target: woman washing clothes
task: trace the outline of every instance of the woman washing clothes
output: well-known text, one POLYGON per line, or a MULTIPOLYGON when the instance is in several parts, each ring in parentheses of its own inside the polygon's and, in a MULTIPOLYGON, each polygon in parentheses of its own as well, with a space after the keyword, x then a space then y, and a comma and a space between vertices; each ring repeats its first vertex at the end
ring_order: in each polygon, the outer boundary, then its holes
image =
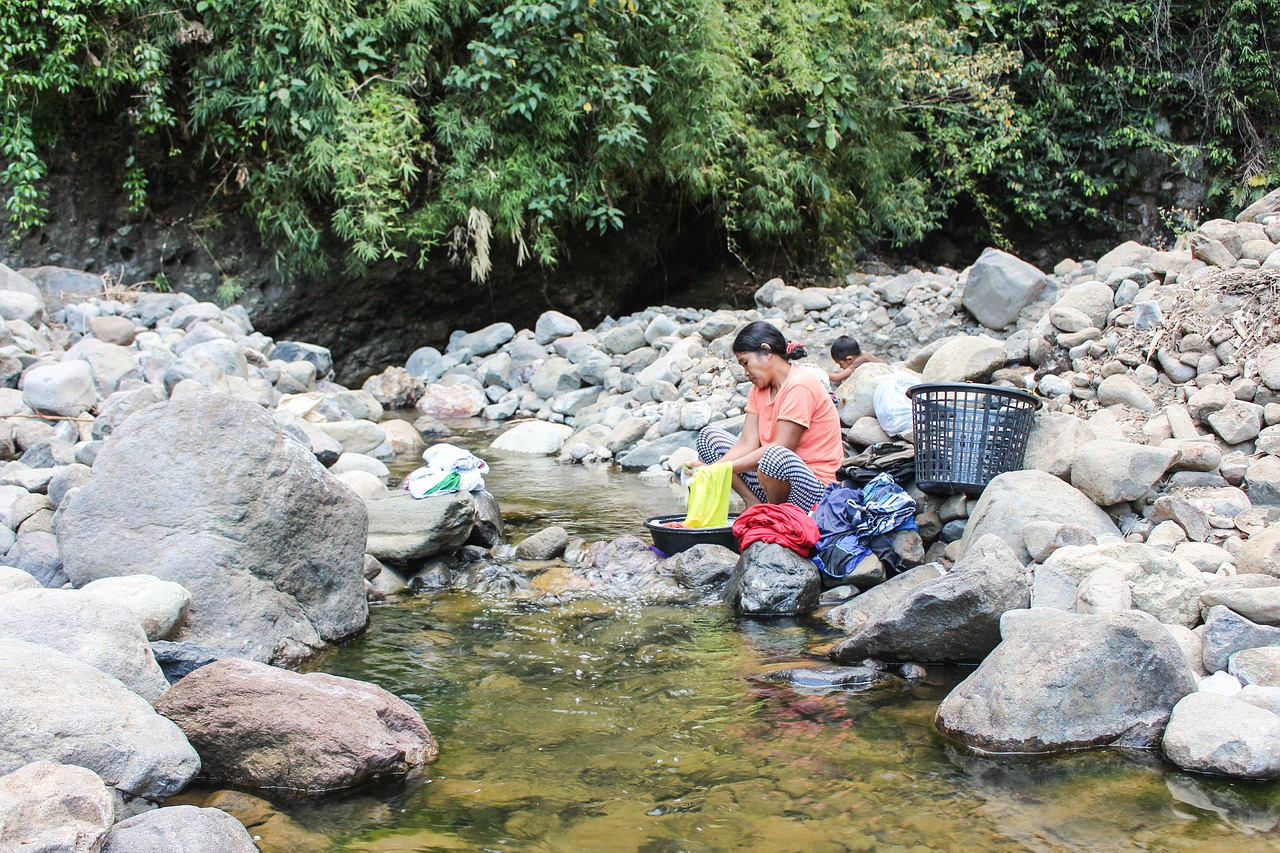
POLYGON ((733 341, 732 350, 751 383, 741 435, 736 438, 721 427, 707 426, 699 433, 696 444, 700 460, 695 466, 731 460, 733 473, 732 486, 749 507, 762 503, 776 504, 791 503, 807 512, 816 504, 828 484, 836 480, 836 469, 844 454, 840 418, 830 395, 813 373, 790 363, 807 355, 802 345, 789 341, 771 324, 756 320, 742 329, 733 341))

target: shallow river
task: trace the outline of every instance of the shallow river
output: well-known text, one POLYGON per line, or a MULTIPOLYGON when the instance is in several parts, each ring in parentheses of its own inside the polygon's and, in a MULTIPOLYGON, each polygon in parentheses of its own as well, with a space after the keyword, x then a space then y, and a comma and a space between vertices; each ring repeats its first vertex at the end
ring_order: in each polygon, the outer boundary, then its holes
MULTIPOLYGON (((1234 783, 1177 772, 1150 752, 1104 751, 1037 760, 976 758, 942 741, 930 724, 937 703, 966 670, 934 669, 924 685, 811 695, 771 685, 756 677, 769 670, 822 661, 820 651, 837 637, 819 621, 739 620, 727 609, 594 603, 542 606, 445 592, 375 608, 368 636, 319 660, 314 668, 380 684, 418 708, 441 745, 441 758, 416 779, 343 797, 299 803, 273 798, 281 813, 256 831, 267 851, 632 851, 642 853, 722 851, 1129 850, 1280 850, 1280 785, 1234 783)), ((641 518, 678 510, 676 487, 646 486, 634 476, 607 469, 557 466, 552 460, 496 457, 484 450, 491 433, 476 431, 462 441, 491 462, 488 486, 501 502, 512 541, 554 523, 590 540, 642 532, 641 518)))

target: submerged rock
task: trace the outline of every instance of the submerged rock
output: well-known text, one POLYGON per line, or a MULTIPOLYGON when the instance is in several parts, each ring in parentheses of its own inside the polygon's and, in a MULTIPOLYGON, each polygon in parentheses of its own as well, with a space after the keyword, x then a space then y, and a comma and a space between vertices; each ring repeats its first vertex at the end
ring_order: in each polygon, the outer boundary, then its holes
POLYGON ((774 671, 761 676, 765 680, 786 685, 800 690, 824 692, 835 690, 858 690, 889 683, 896 683, 902 681, 899 677, 870 666, 830 666, 804 667, 774 671))

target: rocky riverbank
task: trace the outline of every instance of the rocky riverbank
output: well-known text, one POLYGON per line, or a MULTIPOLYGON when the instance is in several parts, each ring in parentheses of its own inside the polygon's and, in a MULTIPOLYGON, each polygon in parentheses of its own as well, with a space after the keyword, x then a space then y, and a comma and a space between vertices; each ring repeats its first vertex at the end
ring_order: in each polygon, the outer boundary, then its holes
POLYGON ((436 756, 436 743, 412 707, 370 684, 286 669, 364 630, 370 601, 408 590, 463 586, 483 593, 547 598, 605 595, 732 605, 745 614, 815 613, 849 633, 830 653, 837 666, 820 668, 831 684, 873 682, 888 662, 912 678, 924 663, 983 661, 938 709, 937 727, 953 739, 985 751, 1043 752, 1106 745, 1157 748, 1184 769, 1255 778, 1280 778, 1280 349, 1273 332, 1280 276, 1280 192, 1234 219, 1209 221, 1170 252, 1127 243, 1095 261, 1064 261, 1050 274, 991 249, 970 268, 850 277, 844 287, 795 289, 776 279, 761 287, 751 312, 654 308, 587 329, 566 315, 547 311, 530 331, 503 324, 453 335, 445 352, 424 348, 353 390, 335 384, 327 350, 256 333, 246 313, 175 294, 104 292, 100 277, 61 268, 0 272, 0 551, 0 706, 11 725, 0 737, 0 814, 0 841, 123 851, 148 832, 170 840, 166 850, 253 849, 252 838, 220 811, 159 804, 197 778, 244 787, 326 791, 408 773, 436 756), (912 491, 919 531, 897 535, 893 548, 911 569, 890 579, 874 564, 850 586, 821 592, 816 567, 774 545, 753 546, 743 556, 709 545, 663 560, 639 537, 576 543, 557 527, 505 546, 498 502, 484 490, 415 501, 390 481, 386 461, 423 447, 454 416, 514 421, 491 452, 553 455, 566 464, 616 463, 655 483, 669 483, 703 425, 740 423, 747 387, 730 368, 732 334, 748 319, 769 319, 820 357, 837 334, 854 333, 887 363, 864 365, 835 391, 855 449, 887 438, 874 411, 875 388, 895 371, 930 381, 982 382, 1033 390, 1044 401, 1031 432, 1025 470, 998 476, 977 499, 912 491), (416 424, 387 413, 416 407, 416 424))

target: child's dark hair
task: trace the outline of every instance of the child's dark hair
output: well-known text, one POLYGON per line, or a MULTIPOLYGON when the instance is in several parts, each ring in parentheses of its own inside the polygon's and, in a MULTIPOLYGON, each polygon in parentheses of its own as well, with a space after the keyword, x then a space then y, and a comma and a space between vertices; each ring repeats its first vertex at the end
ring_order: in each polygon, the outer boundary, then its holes
POLYGON ((753 321, 743 328, 736 336, 731 348, 734 353, 763 352, 776 354, 790 362, 804 357, 808 354, 803 345, 796 342, 788 342, 781 332, 774 326, 764 321, 753 321))
POLYGON ((830 352, 832 359, 838 362, 847 358, 861 355, 862 351, 860 345, 853 337, 846 335, 842 335, 832 342, 830 352))

